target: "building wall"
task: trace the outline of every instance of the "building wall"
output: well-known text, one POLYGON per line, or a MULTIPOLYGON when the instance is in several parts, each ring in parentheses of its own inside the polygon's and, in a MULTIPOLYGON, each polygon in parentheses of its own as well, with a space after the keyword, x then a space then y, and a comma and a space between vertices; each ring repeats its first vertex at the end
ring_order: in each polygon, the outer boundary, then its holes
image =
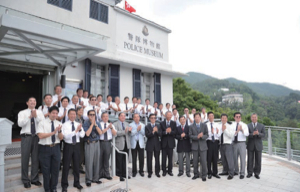
POLYGON ((168 102, 171 103, 173 103, 173 78, 171 76, 161 75, 161 81, 162 103, 164 104, 168 102))
POLYGON ((122 103, 124 101, 124 97, 127 96, 131 99, 133 95, 133 79, 132 68, 128 68, 121 66, 120 67, 120 99, 122 103))

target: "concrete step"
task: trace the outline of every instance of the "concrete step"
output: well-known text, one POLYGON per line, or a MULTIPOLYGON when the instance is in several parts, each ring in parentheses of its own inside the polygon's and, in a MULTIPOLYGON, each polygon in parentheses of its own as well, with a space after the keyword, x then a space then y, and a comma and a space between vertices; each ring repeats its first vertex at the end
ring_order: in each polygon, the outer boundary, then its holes
MULTIPOLYGON (((17 174, 21 174, 21 163, 15 163, 11 164, 5 164, 4 173, 5 177, 8 176, 17 174)), ((28 168, 30 172, 31 166, 31 162, 30 160, 28 168)))
POLYGON ((4 158, 5 162, 5 166, 6 165, 12 164, 21 163, 21 154, 17 155, 9 156, 5 156, 5 160, 4 158))
MULTIPOLYGON (((109 189, 113 186, 119 183, 119 177, 113 177, 113 179, 112 180, 102 179, 101 178, 102 184, 98 184, 92 183, 91 187, 87 187, 85 183, 85 174, 80 174, 80 183, 83 187, 84 188, 80 191, 110 191, 109 189)), ((38 192, 43 192, 44 190, 43 186, 39 186, 31 185, 31 188, 27 189, 24 188, 23 184, 19 185, 17 185, 9 187, 10 188, 5 188, 5 192, 21 192, 25 191, 38 192)), ((73 187, 73 183, 74 179, 73 175, 69 175, 68 180, 69 183, 68 192, 75 192, 79 191, 78 189, 73 187)), ((59 176, 59 182, 57 188, 58 191, 61 191, 61 185, 60 183, 61 179, 59 176)), ((42 176, 40 176, 40 180, 42 183, 42 176)))

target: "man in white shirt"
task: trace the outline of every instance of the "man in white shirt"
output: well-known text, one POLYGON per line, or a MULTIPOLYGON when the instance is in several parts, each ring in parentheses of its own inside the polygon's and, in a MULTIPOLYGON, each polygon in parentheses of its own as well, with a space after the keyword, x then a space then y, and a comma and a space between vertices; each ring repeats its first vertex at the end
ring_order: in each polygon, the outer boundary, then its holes
POLYGON ((145 102, 145 107, 144 105, 141 109, 141 116, 148 117, 149 117, 149 115, 153 113, 153 108, 150 104, 150 100, 148 99, 146 99, 145 102))
POLYGON ((157 117, 158 122, 159 121, 163 121, 165 117, 165 115, 163 109, 163 105, 161 102, 161 105, 160 103, 158 107, 159 113, 157 114, 161 115, 157 117))
POLYGON ((113 103, 112 108, 115 114, 115 117, 118 117, 119 113, 122 111, 121 106, 120 99, 117 95, 115 98, 115 102, 113 103))
POLYGON ((96 116, 95 118, 97 122, 101 120, 101 113, 102 113, 100 109, 101 108, 96 105, 97 101, 95 96, 91 96, 90 99, 90 105, 84 109, 84 111, 83 116, 84 120, 88 120, 89 119, 88 115, 88 111, 93 110, 96 112, 96 116))
POLYGON ((48 109, 49 111, 49 109, 52 105, 52 95, 50 94, 45 94, 44 97, 44 102, 45 104, 40 106, 38 109, 38 110, 42 111, 42 114, 43 112, 45 118, 47 118, 49 115, 48 109))
POLYGON ((137 114, 141 115, 141 110, 143 106, 141 103, 141 98, 137 98, 137 106, 135 112, 135 113, 139 113, 137 114))
POLYGON ((176 127, 180 125, 179 119, 178 115, 177 117, 178 112, 176 108, 173 108, 172 111, 172 116, 171 120, 175 122, 176 122, 176 127))
POLYGON ((63 122, 61 123, 66 123, 64 122, 68 121, 68 114, 67 116, 69 108, 68 105, 69 105, 69 101, 70 101, 68 97, 63 97, 61 100, 61 105, 62 105, 59 109, 59 113, 57 119, 57 120, 63 122))
POLYGON ((59 110, 57 106, 52 106, 49 110, 49 117, 41 121, 38 126, 37 133, 39 139, 39 159, 42 170, 43 176, 43 186, 45 191, 56 191, 58 182, 60 164, 61 156, 60 146, 60 142, 63 138, 63 135, 61 133, 62 123, 56 120, 58 114, 58 110, 59 110))
POLYGON ((208 121, 207 113, 206 112, 206 108, 203 107, 201 110, 201 122, 205 122, 208 121))
POLYGON ((166 107, 163 112, 164 116, 166 113, 166 112, 170 112, 168 111, 172 112, 172 110, 170 106, 170 103, 166 103, 166 107))
POLYGON ((153 114, 155 114, 157 119, 158 121, 160 116, 161 118, 160 110, 159 112, 158 106, 158 102, 154 102, 153 107, 153 114))
POLYGON ((88 103, 86 99, 84 98, 83 97, 83 89, 82 88, 78 88, 76 92, 77 92, 78 100, 77 106, 78 105, 79 105, 83 107, 84 109, 88 104, 88 103))
POLYGON ((219 158, 219 152, 218 148, 219 142, 219 134, 220 130, 217 128, 217 124, 214 121, 214 114, 213 112, 209 112, 207 113, 209 121, 206 124, 208 129, 207 148, 208 146, 207 157, 208 177, 208 179, 211 179, 212 177, 213 176, 219 179, 220 179, 220 175, 219 177, 218 172, 217 162, 219 158), (213 163, 213 172, 211 166, 213 163))
POLYGON ((36 134, 36 130, 38 126, 38 123, 42 121, 44 117, 43 113, 39 110, 35 110, 36 104, 36 100, 34 97, 30 97, 26 102, 28 109, 23 110, 19 112, 18 117, 18 126, 22 128, 20 133, 21 135, 21 177, 25 188, 30 188, 32 184, 39 186, 42 184, 39 182, 38 169, 39 165, 38 152, 38 143, 39 139, 36 134), (29 159, 31 156, 31 179, 29 179, 28 175, 29 159))
POLYGON ((109 180, 112 180, 112 177, 110 176, 109 169, 109 161, 111 153, 111 144, 112 138, 114 135, 115 137, 117 133, 115 128, 113 124, 112 123, 108 123, 109 117, 108 113, 107 112, 103 112, 105 113, 102 113, 102 120, 100 124, 101 124, 102 135, 100 135, 100 178, 105 178, 109 180))
POLYGON ((103 95, 102 94, 98 94, 97 96, 97 100, 96 105, 102 110, 100 111, 105 111, 105 110, 107 107, 105 103, 103 101, 103 95))
POLYGON ((69 110, 70 109, 72 108, 76 110, 78 106, 78 101, 79 99, 77 95, 73 95, 72 99, 68 106, 69 110))
POLYGON ((85 107, 89 106, 89 92, 87 90, 83 90, 83 100, 85 107))
POLYGON ((184 108, 184 115, 183 116, 185 117, 186 121, 189 126, 192 124, 193 124, 194 120, 193 114, 189 114, 189 110, 186 106, 186 108, 184 108))
POLYGON ((125 113, 126 114, 126 118, 127 120, 130 116, 131 119, 132 114, 131 116, 131 112, 133 108, 132 104, 129 103, 129 97, 126 96, 124 99, 124 103, 122 104, 121 105, 121 111, 125 113))
POLYGON ((249 134, 248 126, 244 123, 241 120, 241 113, 239 112, 235 112, 234 115, 235 122, 233 122, 231 126, 235 131, 235 133, 233 139, 234 162, 235 168, 235 175, 238 175, 239 172, 238 157, 240 157, 240 179, 244 179, 245 173, 245 167, 246 161, 245 163, 246 155, 246 138, 249 134))
POLYGON ((106 110, 110 116, 111 115, 114 116, 115 114, 114 109, 113 111, 112 107, 114 103, 112 101, 112 96, 111 95, 107 95, 107 99, 106 108, 107 106, 106 110))
POLYGON ((58 106, 59 109, 61 106, 61 100, 63 96, 62 93, 62 87, 59 85, 57 85, 54 87, 55 95, 53 95, 52 100, 52 106, 58 106))
POLYGON ((74 181, 73 186, 80 190, 83 188, 80 184, 79 177, 80 155, 80 138, 82 138, 86 135, 83 129, 81 124, 75 121, 76 116, 76 112, 75 109, 70 109, 68 112, 68 118, 69 120, 63 124, 62 129, 62 133, 65 144, 64 143, 63 156, 63 167, 61 184, 63 192, 67 192, 68 182, 69 169, 70 165, 72 159, 73 161, 73 169, 74 181))
POLYGON ((223 167, 223 171, 218 175, 229 175, 227 179, 230 180, 234 177, 234 167, 233 152, 232 139, 234 135, 235 131, 234 128, 227 123, 228 117, 226 114, 222 114, 221 117, 221 122, 217 127, 219 128, 220 140, 221 148, 220 146, 221 158, 223 167))
POLYGON ((132 100, 132 107, 131 114, 132 112, 132 117, 133 119, 133 114, 138 113, 140 112, 137 112, 138 105, 137 101, 137 97, 133 97, 132 100))

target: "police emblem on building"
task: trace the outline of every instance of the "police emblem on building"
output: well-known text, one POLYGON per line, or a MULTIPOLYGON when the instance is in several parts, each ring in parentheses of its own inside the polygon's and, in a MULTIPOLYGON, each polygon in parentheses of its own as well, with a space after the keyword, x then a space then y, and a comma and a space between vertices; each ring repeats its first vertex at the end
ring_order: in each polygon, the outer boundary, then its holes
POLYGON ((148 28, 145 26, 144 25, 142 32, 145 36, 148 36, 149 35, 148 28))

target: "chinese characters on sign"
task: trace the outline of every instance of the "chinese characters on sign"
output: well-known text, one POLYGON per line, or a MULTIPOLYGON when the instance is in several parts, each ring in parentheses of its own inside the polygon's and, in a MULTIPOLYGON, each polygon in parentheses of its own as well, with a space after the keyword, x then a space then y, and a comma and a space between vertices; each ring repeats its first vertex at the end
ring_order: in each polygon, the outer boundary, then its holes
POLYGON ((146 39, 147 38, 141 38, 140 36, 131 34, 132 33, 128 33, 128 42, 124 41, 124 48, 130 50, 145 54, 155 57, 163 59, 163 53, 161 52, 161 48, 160 43, 155 43, 154 41, 146 39), (148 48, 149 47, 151 48, 148 48))

